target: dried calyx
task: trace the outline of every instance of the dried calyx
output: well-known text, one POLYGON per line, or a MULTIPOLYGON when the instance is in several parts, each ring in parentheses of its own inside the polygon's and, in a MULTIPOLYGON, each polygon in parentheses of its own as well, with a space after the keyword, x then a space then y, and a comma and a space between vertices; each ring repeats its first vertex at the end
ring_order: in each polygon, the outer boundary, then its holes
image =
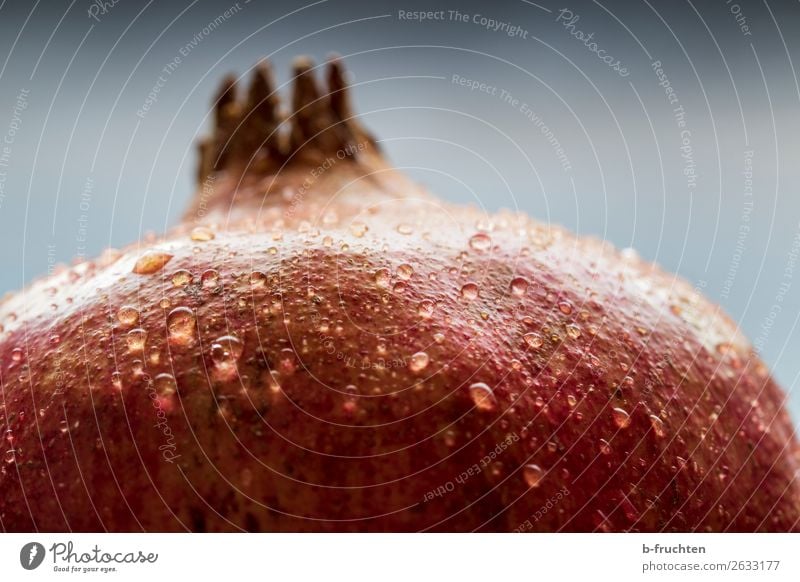
POLYGON ((314 75, 318 69, 308 57, 300 57, 293 62, 292 99, 292 112, 288 115, 283 113, 269 62, 263 61, 255 67, 246 97, 239 98, 235 77, 230 76, 223 81, 215 101, 213 134, 199 143, 200 157, 197 180, 201 182, 213 173, 223 171, 241 174, 253 172, 260 174, 274 173, 295 165, 312 163, 330 156, 357 158, 377 154, 375 141, 353 116, 344 70, 338 57, 331 57, 326 64, 326 83, 321 87, 314 75))

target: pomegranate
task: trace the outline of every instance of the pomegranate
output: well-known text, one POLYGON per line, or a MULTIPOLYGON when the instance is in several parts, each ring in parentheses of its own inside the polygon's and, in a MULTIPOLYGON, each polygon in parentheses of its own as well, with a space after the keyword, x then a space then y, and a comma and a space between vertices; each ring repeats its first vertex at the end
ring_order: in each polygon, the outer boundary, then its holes
POLYGON ((295 63, 291 115, 282 117, 267 63, 256 67, 246 95, 239 96, 233 79, 226 80, 215 102, 214 135, 200 144, 199 189, 182 223, 164 235, 61 270, 2 301, 0 351, 2 373, 0 523, 5 531, 474 531, 797 531, 800 517, 799 450, 782 392, 733 322, 688 284, 629 253, 510 211, 491 215, 443 202, 392 169, 353 112, 339 60, 329 61, 323 89, 311 60, 295 63))

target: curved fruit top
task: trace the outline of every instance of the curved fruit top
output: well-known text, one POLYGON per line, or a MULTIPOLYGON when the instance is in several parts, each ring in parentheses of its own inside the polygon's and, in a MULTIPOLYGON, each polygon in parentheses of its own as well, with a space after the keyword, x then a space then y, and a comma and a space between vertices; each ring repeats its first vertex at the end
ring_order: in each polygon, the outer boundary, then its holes
POLYGON ((246 99, 236 98, 234 83, 226 81, 216 103, 216 132, 201 145, 200 187, 183 223, 164 236, 105 253, 98 260, 65 267, 0 304, 3 462, 0 471, 0 523, 5 531, 112 530, 210 530, 797 531, 800 491, 796 478, 800 451, 778 387, 732 321, 688 285, 627 252, 506 211, 491 216, 437 200, 390 168, 351 112, 341 67, 335 59, 328 67, 327 90, 319 89, 309 60, 297 62, 292 116, 282 119, 266 64, 257 68, 246 99))

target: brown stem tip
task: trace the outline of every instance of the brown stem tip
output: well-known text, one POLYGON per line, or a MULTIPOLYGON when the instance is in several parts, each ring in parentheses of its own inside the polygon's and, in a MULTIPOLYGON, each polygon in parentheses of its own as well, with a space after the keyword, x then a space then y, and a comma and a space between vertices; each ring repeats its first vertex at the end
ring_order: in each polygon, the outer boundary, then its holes
POLYGON ((353 114, 345 71, 339 56, 331 56, 326 64, 326 86, 321 86, 316 77, 317 67, 309 57, 298 57, 293 63, 291 113, 284 119, 270 64, 265 59, 254 68, 246 96, 239 98, 235 77, 229 76, 224 79, 217 94, 214 106, 214 133, 199 143, 198 181, 202 181, 211 173, 235 168, 243 171, 254 167, 254 161, 259 160, 258 171, 274 171, 285 164, 302 163, 330 156, 358 157, 362 151, 377 151, 375 140, 361 126, 353 114))

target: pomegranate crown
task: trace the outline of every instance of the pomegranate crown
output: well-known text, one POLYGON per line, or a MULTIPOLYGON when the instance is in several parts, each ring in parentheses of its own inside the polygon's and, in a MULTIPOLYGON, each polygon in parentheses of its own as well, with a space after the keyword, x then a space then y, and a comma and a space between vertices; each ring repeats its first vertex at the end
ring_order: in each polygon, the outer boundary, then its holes
POLYGON ((378 154, 375 140, 361 125, 352 112, 350 93, 341 59, 334 55, 323 65, 315 65, 309 57, 298 57, 293 61, 291 113, 287 114, 282 106, 269 61, 263 60, 254 67, 247 94, 240 97, 236 77, 230 75, 223 80, 214 102, 213 133, 199 142, 198 183, 217 171, 266 174, 297 164, 308 163, 333 155, 354 157, 378 154), (317 70, 325 67, 325 84, 320 84, 316 78, 317 70))

